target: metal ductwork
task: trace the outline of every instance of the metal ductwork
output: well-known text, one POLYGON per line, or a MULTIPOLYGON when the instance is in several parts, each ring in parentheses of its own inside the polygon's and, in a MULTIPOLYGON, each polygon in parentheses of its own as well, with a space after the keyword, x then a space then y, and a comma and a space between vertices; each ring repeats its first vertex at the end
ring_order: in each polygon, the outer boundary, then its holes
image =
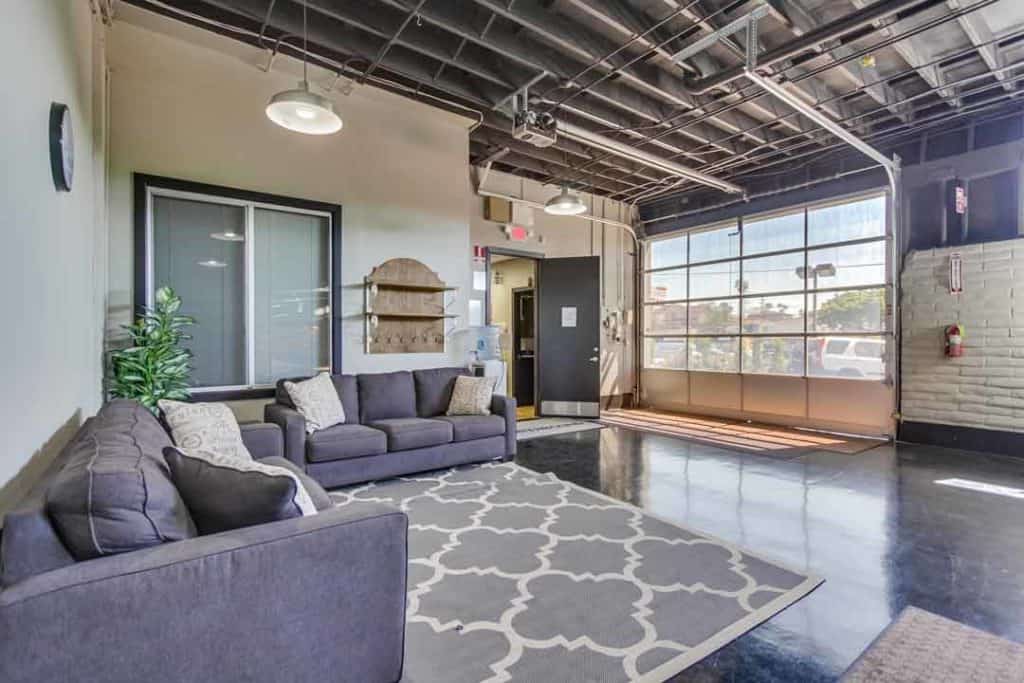
MULTIPOLYGON (((914 6, 928 4, 927 0, 883 0, 854 13, 824 25, 801 36, 775 49, 766 51, 758 56, 758 65, 766 67, 794 57, 823 43, 837 39, 844 35, 870 25, 914 6)), ((695 95, 704 94, 711 90, 728 84, 744 76, 745 67, 740 65, 697 80, 684 79, 685 88, 695 95)))
POLYGON ((729 193, 742 194, 744 189, 736 185, 652 154, 564 121, 558 121, 556 127, 558 134, 616 155, 653 168, 673 176, 685 179, 729 193))

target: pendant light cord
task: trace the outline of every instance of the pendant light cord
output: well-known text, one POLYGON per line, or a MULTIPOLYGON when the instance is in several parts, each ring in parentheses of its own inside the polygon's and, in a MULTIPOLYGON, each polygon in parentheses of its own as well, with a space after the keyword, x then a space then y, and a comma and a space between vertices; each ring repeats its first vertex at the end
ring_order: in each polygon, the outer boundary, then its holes
POLYGON ((308 39, 307 12, 308 0, 303 0, 303 81, 308 85, 308 39))

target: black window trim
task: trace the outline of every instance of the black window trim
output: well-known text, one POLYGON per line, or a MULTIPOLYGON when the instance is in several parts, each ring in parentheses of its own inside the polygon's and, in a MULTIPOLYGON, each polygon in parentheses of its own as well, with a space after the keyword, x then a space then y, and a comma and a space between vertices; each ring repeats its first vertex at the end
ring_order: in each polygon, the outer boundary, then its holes
MULTIPOLYGON (((327 213, 331 216, 331 252, 330 256, 331 286, 330 298, 331 316, 331 373, 339 375, 342 371, 343 328, 341 308, 342 296, 342 205, 205 183, 136 172, 132 174, 133 182, 134 263, 133 286, 134 315, 138 315, 146 307, 148 288, 147 265, 148 242, 147 219, 147 194, 151 188, 218 196, 231 199, 327 213)), ((262 387, 248 389, 210 390, 194 395, 193 399, 208 401, 224 401, 273 398, 275 389, 262 387)))

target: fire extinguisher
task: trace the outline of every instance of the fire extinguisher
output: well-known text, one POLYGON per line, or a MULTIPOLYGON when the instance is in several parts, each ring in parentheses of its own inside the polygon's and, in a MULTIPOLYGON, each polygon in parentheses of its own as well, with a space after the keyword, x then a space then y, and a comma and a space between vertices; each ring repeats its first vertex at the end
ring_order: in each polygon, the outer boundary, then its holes
POLYGON ((945 352, 947 357, 961 357, 963 354, 963 340, 964 330, 963 326, 958 323, 948 326, 945 330, 945 352))

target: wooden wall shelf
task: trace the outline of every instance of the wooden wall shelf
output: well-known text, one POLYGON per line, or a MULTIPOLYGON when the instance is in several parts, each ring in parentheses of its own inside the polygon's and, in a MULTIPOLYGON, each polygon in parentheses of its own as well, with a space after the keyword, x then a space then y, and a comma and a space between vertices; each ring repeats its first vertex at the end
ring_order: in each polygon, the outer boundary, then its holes
POLYGON ((376 267, 365 279, 366 352, 374 354, 385 353, 444 353, 447 334, 446 320, 458 317, 447 313, 446 293, 458 289, 445 284, 435 272, 416 259, 390 259, 376 267))

